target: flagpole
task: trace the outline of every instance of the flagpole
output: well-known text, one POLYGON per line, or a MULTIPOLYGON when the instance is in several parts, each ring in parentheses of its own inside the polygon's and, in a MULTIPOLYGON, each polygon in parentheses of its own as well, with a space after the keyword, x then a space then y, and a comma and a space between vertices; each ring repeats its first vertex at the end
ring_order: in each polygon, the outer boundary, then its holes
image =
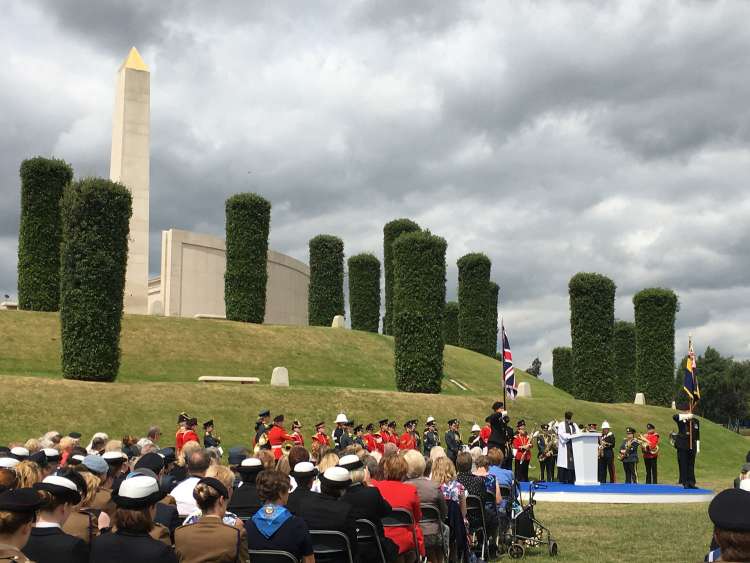
POLYGON ((504 344, 504 321, 501 315, 501 356, 501 375, 503 394, 503 407, 506 411, 506 415, 509 411, 509 406, 507 403, 506 388, 505 371, 504 367, 505 363, 504 358, 505 351, 504 344))
MULTIPOLYGON (((692 341, 692 334, 689 334, 689 344, 688 357, 691 364, 691 376, 693 383, 693 395, 695 392, 695 372, 694 374, 695 367, 692 356, 694 355, 692 341)), ((688 420, 689 432, 689 446, 692 451, 693 448, 693 431, 692 417, 688 420)), ((689 397, 689 412, 692 416, 694 406, 693 403, 694 399, 692 393, 689 397)))

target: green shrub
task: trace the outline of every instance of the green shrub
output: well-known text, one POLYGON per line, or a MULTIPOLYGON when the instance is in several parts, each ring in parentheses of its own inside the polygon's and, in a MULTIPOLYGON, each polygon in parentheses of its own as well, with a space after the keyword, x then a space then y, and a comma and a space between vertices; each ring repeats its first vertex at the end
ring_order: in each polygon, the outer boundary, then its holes
POLYGON ((613 381, 614 392, 613 397, 614 402, 632 402, 637 391, 636 376, 636 347, 635 324, 625 321, 616 321, 613 328, 613 347, 614 352, 613 381))
POLYGON ((419 225, 410 219, 402 218, 393 220, 385 224, 383 231, 384 237, 384 262, 385 294, 385 315, 383 321, 383 334, 389 335, 393 334, 392 326, 393 308, 393 270, 392 247, 393 242, 403 233, 415 232, 420 230, 419 225))
POLYGON ((241 193, 228 198, 225 205, 226 226, 226 265, 224 294, 226 315, 227 320, 257 323, 263 323, 265 315, 267 276, 268 236, 269 237, 271 205, 265 198, 253 193, 241 193))
POLYGON ((450 301, 446 303, 444 312, 443 333, 444 343, 455 346, 459 346, 459 328, 458 321, 459 307, 458 302, 450 301))
POLYGON ((65 378, 98 381, 113 381, 117 376, 120 360, 119 342, 128 251, 129 222, 132 211, 132 195, 125 186, 105 179, 88 178, 73 183, 66 189, 62 202, 61 289, 60 313, 62 337, 62 369, 65 378))
POLYGON ((345 313, 343 282, 344 276, 344 244, 340 238, 329 235, 319 235, 309 240, 309 255, 310 277, 308 296, 308 309, 309 325, 314 326, 331 326, 334 317, 345 313))
POLYGON ((479 253, 471 253, 460 258, 457 263, 458 267, 459 336, 460 346, 481 353, 488 353, 488 338, 490 291, 490 278, 491 262, 486 255, 479 253))
POLYGON ((644 393, 648 404, 666 406, 670 404, 673 394, 675 317, 679 307, 677 295, 671 289, 649 288, 638 292, 633 298, 635 317, 636 351, 636 379, 638 383, 638 391, 644 393))
POLYGON ((579 273, 572 277, 569 283, 571 321, 571 335, 573 355, 574 391, 577 399, 601 402, 611 402, 613 398, 612 378, 613 374, 613 341, 614 303, 616 287, 613 281, 602 275, 594 273, 579 273))
POLYGON ((369 253, 364 253, 353 256, 348 259, 349 285, 349 299, 351 323, 351 329, 378 333, 380 318, 380 262, 377 257, 369 253))
POLYGON ((446 273, 445 256, 447 245, 445 240, 426 231, 402 234, 393 244, 392 250, 393 264, 393 303, 396 313, 393 317, 396 385, 399 390, 413 392, 440 393, 443 374, 443 326, 445 303, 445 289, 446 273))
POLYGON ((568 347, 555 347, 552 352, 552 359, 553 383, 555 387, 572 394, 574 393, 573 384, 573 369, 572 348, 568 347))
POLYGON ((40 311, 55 311, 59 310, 60 290, 60 247, 62 235, 60 204, 64 189, 73 179, 73 171, 71 166, 62 160, 35 157, 22 162, 20 168, 21 190, 21 211, 18 246, 18 303, 20 309, 40 311))
POLYGON ((498 350, 498 315, 499 285, 491 281, 489 284, 489 304, 487 324, 487 347, 484 353, 489 356, 494 358, 498 350))

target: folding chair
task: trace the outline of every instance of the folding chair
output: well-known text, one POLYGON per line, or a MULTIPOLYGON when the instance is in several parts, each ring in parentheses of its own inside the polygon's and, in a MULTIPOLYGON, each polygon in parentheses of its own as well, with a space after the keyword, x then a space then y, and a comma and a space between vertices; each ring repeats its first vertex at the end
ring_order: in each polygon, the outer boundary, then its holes
POLYGON ((298 559, 292 554, 286 551, 274 550, 253 550, 249 550, 250 558, 253 563, 299 563, 298 559))
MULTIPOLYGON (((435 523, 437 527, 440 540, 440 545, 442 546, 446 545, 443 528, 443 520, 442 520, 439 508, 433 504, 422 503, 420 506, 421 507, 422 517, 419 523, 422 525, 426 523, 435 523)), ((422 526, 423 530, 424 533, 424 527, 422 526)))
POLYGON ((481 532, 482 536, 481 543, 481 552, 480 557, 484 560, 487 546, 489 541, 483 502, 478 496, 472 495, 467 495, 466 502, 467 512, 467 516, 471 514, 479 515, 479 520, 481 523, 481 532))
POLYGON ((349 563, 354 563, 351 548, 348 537, 343 532, 330 530, 310 530, 314 553, 316 561, 338 561, 345 560, 349 563))
POLYGON ((420 555, 415 523, 412 513, 408 510, 403 508, 393 508, 391 514, 381 519, 383 527, 407 527, 411 529, 413 537, 414 551, 418 562, 421 556, 420 555))
MULTIPOLYGON (((376 525, 368 519, 356 519, 357 529, 357 541, 360 547, 371 548, 374 544, 377 548, 380 557, 381 563, 386 563, 386 560, 378 531, 376 525)), ((362 552, 361 548, 359 551, 362 552)))

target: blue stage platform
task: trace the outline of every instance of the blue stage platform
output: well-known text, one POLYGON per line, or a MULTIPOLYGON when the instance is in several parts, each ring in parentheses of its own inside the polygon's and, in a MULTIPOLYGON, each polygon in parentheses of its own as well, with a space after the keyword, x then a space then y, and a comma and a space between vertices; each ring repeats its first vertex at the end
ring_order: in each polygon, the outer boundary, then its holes
MULTIPOLYGON (((535 500, 542 502, 597 503, 685 503, 710 502, 714 495, 713 491, 704 489, 685 489, 681 486, 671 485, 654 485, 609 483, 590 486, 579 486, 556 483, 536 483, 535 500)), ((524 501, 528 498, 530 483, 521 483, 521 489, 524 501)))

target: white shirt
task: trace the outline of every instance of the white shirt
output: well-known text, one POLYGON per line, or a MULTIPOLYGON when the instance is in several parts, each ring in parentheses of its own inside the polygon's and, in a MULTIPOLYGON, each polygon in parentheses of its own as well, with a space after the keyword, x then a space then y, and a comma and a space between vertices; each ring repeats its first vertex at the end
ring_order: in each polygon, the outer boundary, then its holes
POLYGON ((180 483, 172 490, 170 494, 175 500, 178 513, 180 516, 185 517, 198 510, 197 504, 193 496, 193 492, 200 478, 196 477, 189 477, 180 483))
POLYGON ((572 422, 569 423, 571 431, 570 433, 566 433, 566 423, 563 421, 557 425, 558 447, 557 466, 568 469, 567 445, 574 434, 578 433, 578 426, 572 422))
POLYGON ((61 528, 60 524, 55 522, 37 521, 34 526, 36 528, 61 528))

